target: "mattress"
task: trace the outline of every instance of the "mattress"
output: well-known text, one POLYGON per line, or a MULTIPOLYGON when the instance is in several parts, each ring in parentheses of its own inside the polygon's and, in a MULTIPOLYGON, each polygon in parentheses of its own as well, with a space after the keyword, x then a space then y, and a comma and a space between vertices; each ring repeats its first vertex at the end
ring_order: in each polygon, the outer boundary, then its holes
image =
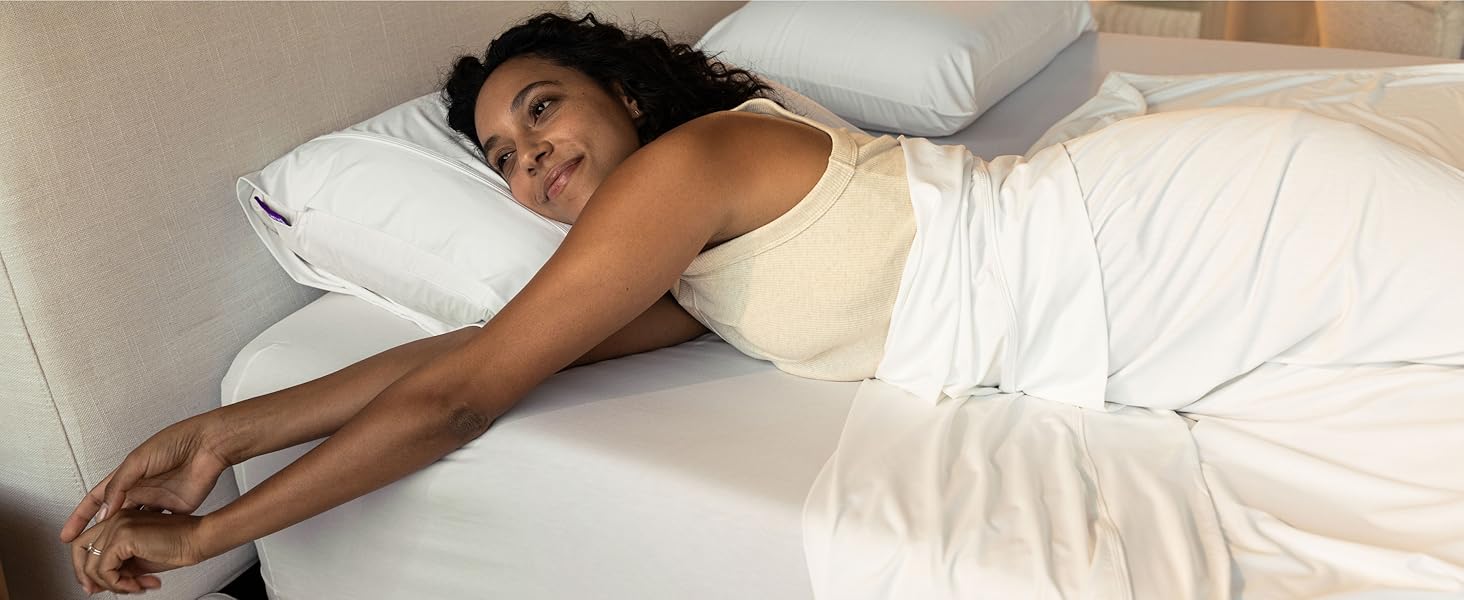
MULTIPOLYGON (((787 375, 709 335, 678 346, 567 370, 551 378, 495 422, 489 432, 427 468, 374 492, 256 542, 263 577, 272 598, 461 598, 490 596, 508 598, 807 598, 810 593, 800 536, 800 509, 808 487, 835 446, 857 383, 822 382, 787 375)), ((355 297, 329 292, 263 333, 243 350, 223 382, 225 404, 311 380, 381 351, 424 336, 415 326, 355 297)), ((255 458, 234 468, 243 493, 317 445, 316 441, 255 458)))
MULTIPOLYGON (((800 515, 808 491, 837 444, 858 383, 816 381, 786 375, 709 335, 677 346, 557 373, 496 422, 488 433, 430 466, 372 493, 255 542, 271 598, 420 598, 424 597, 587 598, 810 598, 812 591, 801 540, 800 515)), ((1089 32, 963 132, 935 141, 964 144, 981 157, 1024 153, 1047 129, 1090 97, 1109 71, 1174 74, 1282 68, 1408 65, 1439 61, 1425 57, 1288 46, 1158 38, 1089 32)), ((410 323, 353 297, 329 292, 267 330, 241 350, 222 383, 222 403, 228 404, 320 377, 373 354, 427 335, 410 323)), ((315 446, 310 443, 252 459, 234 468, 243 493, 315 446)))

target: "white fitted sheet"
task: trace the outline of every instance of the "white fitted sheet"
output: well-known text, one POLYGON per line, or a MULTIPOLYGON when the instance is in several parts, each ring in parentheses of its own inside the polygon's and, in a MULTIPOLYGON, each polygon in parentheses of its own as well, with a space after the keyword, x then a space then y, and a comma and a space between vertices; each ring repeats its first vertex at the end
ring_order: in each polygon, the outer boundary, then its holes
MULTIPOLYGON (((488 433, 439 462, 398 482, 256 542, 267 587, 272 598, 353 598, 492 597, 515 598, 810 598, 812 593, 801 540, 800 515, 807 492, 836 446, 858 383, 821 382, 786 375, 710 336, 680 346, 583 367, 554 376, 496 423, 488 433)), ((1267 68, 1379 66, 1437 62, 1428 58, 1329 49, 1086 33, 1042 71, 964 131, 936 142, 964 144, 981 157, 1023 153, 1053 124, 1091 97, 1109 70, 1180 74, 1267 68)), ((221 385, 225 405, 315 378, 384 350, 427 335, 410 323, 350 296, 329 293, 265 331, 241 351, 221 385)), ((244 492, 315 446, 311 443, 253 459, 234 468, 244 492)))
MULTIPOLYGON (((488 433, 436 463, 393 484, 256 542, 271 598, 808 598, 811 594, 801 543, 800 512, 808 488, 837 443, 857 383, 823 382, 787 375, 709 335, 679 346, 572 369, 554 376, 493 424, 488 433)), ((425 336, 416 326, 352 296, 328 293, 261 334, 243 350, 222 384, 226 404, 311 380, 388 348, 425 336)), ((242 493, 316 446, 310 443, 252 459, 234 468, 242 493)))

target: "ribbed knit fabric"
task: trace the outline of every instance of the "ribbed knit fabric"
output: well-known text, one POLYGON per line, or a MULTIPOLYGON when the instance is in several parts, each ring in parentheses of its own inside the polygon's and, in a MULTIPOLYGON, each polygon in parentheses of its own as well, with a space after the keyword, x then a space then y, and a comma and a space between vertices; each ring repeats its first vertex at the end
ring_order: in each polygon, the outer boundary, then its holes
POLYGON ((768 98, 753 98, 733 109, 788 118, 817 127, 830 135, 833 142, 827 169, 807 195, 786 213, 757 229, 723 243, 696 256, 671 292, 692 316, 746 355, 769 361, 785 372, 814 379, 852 381, 873 377, 882 353, 904 265, 915 231, 902 147, 896 138, 831 128, 789 111, 768 98))

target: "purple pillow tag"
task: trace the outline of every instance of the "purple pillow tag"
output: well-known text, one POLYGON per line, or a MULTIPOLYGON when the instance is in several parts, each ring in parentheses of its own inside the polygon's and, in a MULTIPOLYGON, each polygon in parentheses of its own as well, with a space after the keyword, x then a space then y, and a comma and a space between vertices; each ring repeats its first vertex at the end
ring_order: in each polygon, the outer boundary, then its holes
POLYGON ((252 197, 270 218, 287 226, 290 226, 289 221, 283 216, 279 214, 266 205, 258 195, 252 197))

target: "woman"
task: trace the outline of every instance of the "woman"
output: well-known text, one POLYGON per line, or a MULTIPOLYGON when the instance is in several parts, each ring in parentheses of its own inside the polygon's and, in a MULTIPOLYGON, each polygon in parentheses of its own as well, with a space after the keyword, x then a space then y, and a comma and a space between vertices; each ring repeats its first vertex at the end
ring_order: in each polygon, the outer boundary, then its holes
MULTIPOLYGON (((752 74, 715 63, 702 53, 652 37, 631 37, 588 16, 576 21, 546 13, 507 31, 491 44, 483 60, 461 57, 445 87, 451 125, 477 144, 489 166, 503 175, 518 202, 547 217, 575 225, 561 247, 524 290, 481 330, 467 328, 401 346, 315 381, 205 413, 169 427, 148 440, 84 498, 62 530, 61 541, 70 543, 79 583, 89 590, 135 592, 160 585, 151 573, 200 562, 379 488, 435 461, 478 436, 531 389, 562 368, 681 343, 712 329, 737 348, 793 374, 820 379, 860 380, 880 371, 893 316, 917 293, 901 288, 926 193, 910 189, 907 149, 933 147, 826 127, 782 109, 752 74), (248 458, 324 436, 326 441, 234 502, 204 517, 192 516, 224 468, 248 458)), ((1005 182, 1038 181, 1062 168, 1081 188, 1063 210, 1093 211, 1080 239, 1051 238, 1126 268, 1088 281, 1082 297, 1107 299, 1105 316, 1127 327, 1146 306, 1134 299, 1149 279, 1123 277, 1124 273, 1177 268, 1099 231, 1125 231, 1144 219, 1110 193, 1095 193, 1123 177, 1095 169, 1100 148, 1122 156, 1125 139, 1149 140, 1169 122, 1133 119, 1050 150, 1032 168, 1015 156, 964 164, 993 192, 993 207, 1018 207, 1023 196, 1005 182)), ((1016 333, 1007 339, 960 340, 940 351, 976 366, 941 384, 989 386, 1016 379, 1014 365, 1041 365, 1043 358, 1011 353, 1028 339, 1016 333)), ((1121 378, 1164 371, 1163 359, 1144 352, 1169 340, 1153 330, 1127 338, 1114 325, 1107 373, 1121 378)), ((1013 324, 1042 310, 1020 304, 1023 261, 1034 252, 988 261, 1015 288, 1013 324)), ((1014 240, 1022 223, 1040 231, 1040 221, 993 218, 994 230, 1014 240)), ((1464 175, 1440 170, 1429 181, 1464 195, 1464 175)), ((1199 307, 1223 315, 1226 304, 1199 307)))

